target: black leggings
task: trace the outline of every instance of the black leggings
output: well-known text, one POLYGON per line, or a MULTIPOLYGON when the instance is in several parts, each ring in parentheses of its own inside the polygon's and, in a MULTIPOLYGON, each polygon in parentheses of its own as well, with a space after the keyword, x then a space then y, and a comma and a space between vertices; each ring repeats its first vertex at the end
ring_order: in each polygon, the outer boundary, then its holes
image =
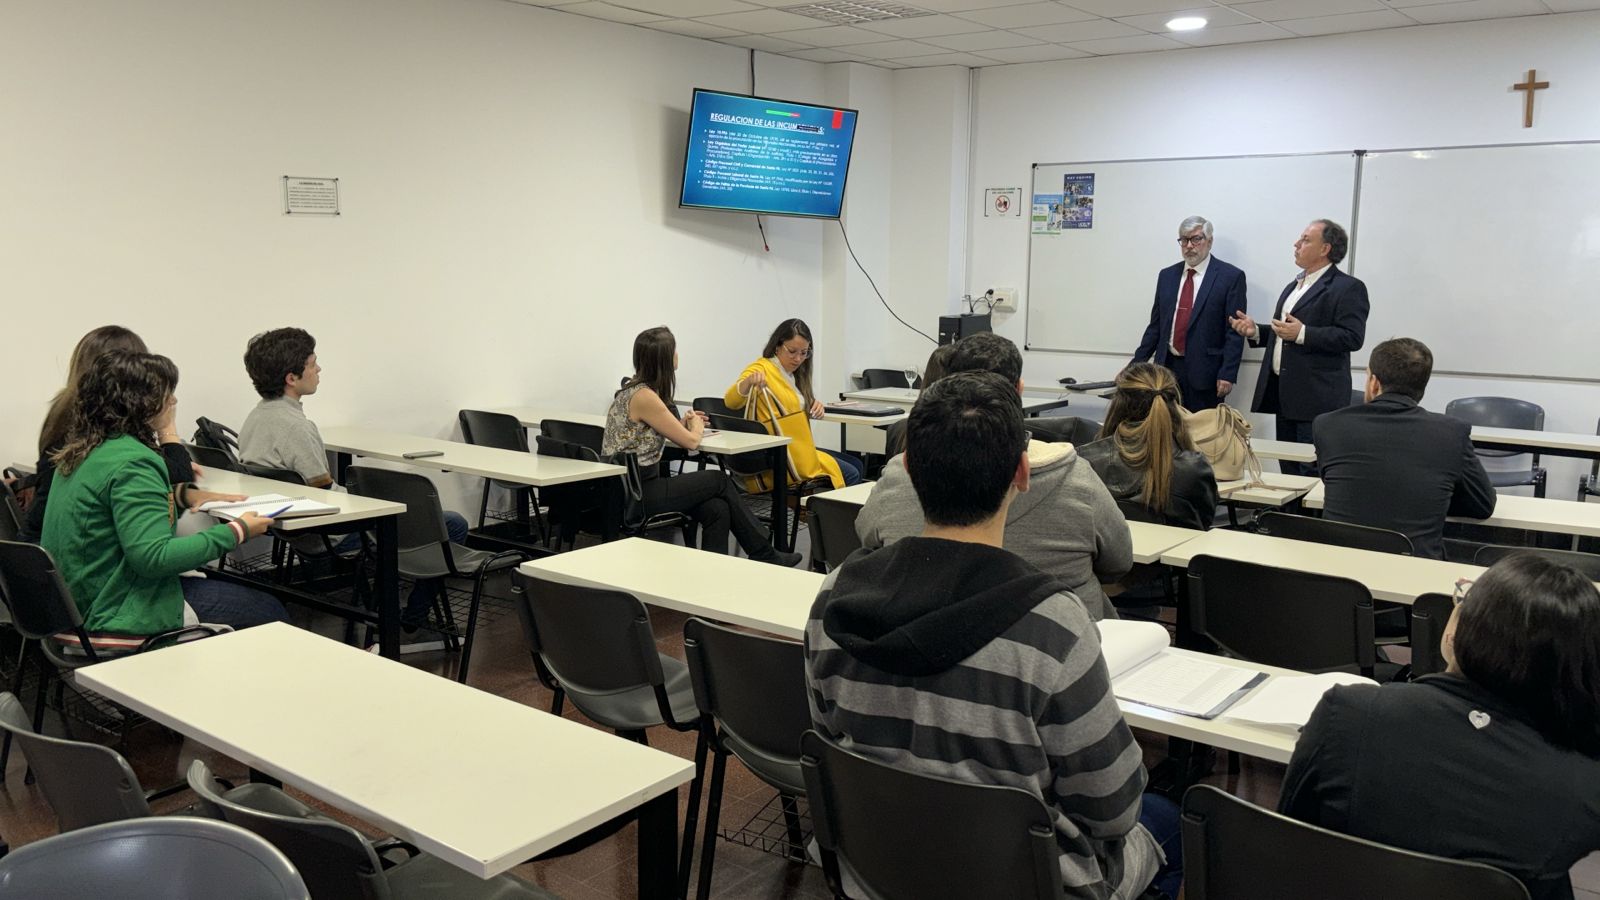
POLYGON ((766 532, 740 496, 728 476, 720 471, 698 471, 667 477, 647 478, 642 485, 642 506, 646 516, 667 512, 688 513, 701 527, 701 548, 713 552, 727 554, 730 529, 748 556, 758 559, 771 555, 773 551, 766 532))

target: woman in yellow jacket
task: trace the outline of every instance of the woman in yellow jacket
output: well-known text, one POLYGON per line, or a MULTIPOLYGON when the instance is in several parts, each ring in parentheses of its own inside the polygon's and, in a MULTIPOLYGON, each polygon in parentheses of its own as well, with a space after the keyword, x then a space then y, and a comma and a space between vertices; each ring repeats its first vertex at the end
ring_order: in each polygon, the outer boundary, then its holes
POLYGON ((801 319, 790 319, 781 323, 768 339, 761 358, 744 369, 740 377, 726 392, 724 401, 733 410, 744 410, 749 403, 756 403, 748 416, 766 424, 776 421, 779 430, 791 438, 789 457, 793 476, 800 482, 827 475, 837 488, 862 481, 863 465, 851 455, 816 447, 807 418, 820 418, 824 412, 823 403, 815 398, 812 388, 812 337, 808 326, 801 319))

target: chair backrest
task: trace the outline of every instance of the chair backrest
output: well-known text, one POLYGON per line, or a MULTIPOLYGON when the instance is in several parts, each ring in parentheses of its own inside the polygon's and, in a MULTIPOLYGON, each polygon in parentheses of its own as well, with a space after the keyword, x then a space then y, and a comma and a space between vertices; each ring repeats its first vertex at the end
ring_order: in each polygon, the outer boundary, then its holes
POLYGON ((184 445, 191 459, 196 463, 202 466, 227 471, 242 471, 243 467, 227 450, 191 443, 184 445))
POLYGON ((1165 512, 1150 509, 1137 499, 1116 498, 1115 502, 1127 521, 1167 525, 1167 519, 1165 512))
POLYGON ((531 649, 579 704, 579 694, 597 694, 666 683, 648 614, 642 602, 629 593, 557 583, 518 571, 513 573, 514 590, 521 590, 522 600, 513 604, 518 608, 531 649))
POLYGON ((254 476, 304 486, 306 482, 303 476, 296 470, 246 463, 242 463, 242 467, 245 473, 254 476))
POLYGON ((457 414, 464 439, 469 444, 527 452, 529 448, 526 429, 516 417, 509 414, 478 410, 463 409, 457 414))
POLYGON ((828 570, 835 568, 862 545, 855 528, 855 523, 862 507, 858 504, 829 499, 824 495, 815 495, 807 499, 812 559, 823 563, 828 570))
POLYGON ((309 900, 311 894, 288 858, 264 839, 241 828, 212 819, 171 816, 108 823, 47 838, 27 845, 0 859, 0 896, 39 898, 116 897, 120 900, 210 900, 221 896, 236 900, 309 900))
POLYGON ((19 745, 37 779, 38 785, 56 816, 59 830, 64 832, 103 823, 152 815, 141 784, 125 758, 109 747, 37 734, 31 727, 27 713, 14 695, 0 692, 0 729, 11 734, 19 745))
POLYGON ((605 429, 601 426, 550 419, 541 420, 540 431, 542 436, 550 439, 579 445, 591 449, 598 459, 602 451, 605 429))
MULTIPOLYGON (((739 476, 753 476, 771 473, 770 464, 764 452, 757 451, 735 454, 728 454, 721 457, 728 471, 739 476)), ((734 414, 729 415, 710 413, 708 417, 711 427, 729 432, 764 435, 769 434, 767 428, 760 423, 734 414)))
POLYGON ((1096 440, 1102 423, 1089 419, 1072 416, 1041 416, 1024 419, 1024 426, 1034 439, 1046 442, 1068 442, 1078 445, 1086 444, 1096 440))
POLYGON ((12 487, 8 484, 0 485, 0 520, 0 540, 7 541, 15 541, 22 527, 25 517, 23 509, 12 487))
POLYGON ((187 771, 189 787, 201 798, 202 806, 228 823, 258 835, 282 852, 295 867, 314 897, 363 898, 388 898, 389 891, 380 860, 369 843, 351 827, 327 818, 282 815, 253 808, 226 798, 205 762, 195 759, 187 771))
POLYGON ((804 649, 801 643, 727 628, 692 617, 684 625, 684 648, 698 709, 734 739, 735 753, 749 748, 761 757, 746 764, 770 779, 780 768, 785 770, 781 787, 796 793, 804 793, 805 785, 799 769, 800 739, 811 727, 804 667, 804 649))
POLYGON ((56 633, 82 630, 83 620, 66 584, 49 553, 39 545, 19 542, 0 542, 0 595, 8 605, 14 626, 25 638, 49 640, 56 633))
POLYGON ((1040 798, 1019 788, 971 783, 918 774, 847 751, 813 730, 802 737, 802 765, 816 838, 830 886, 842 897, 838 861, 841 856, 874 898, 963 897, 1060 898, 1064 892, 1051 816, 1040 798))
POLYGON ((1477 550, 1473 560, 1474 564, 1480 566, 1491 566, 1508 556, 1524 553, 1533 555, 1576 570, 1592 581, 1600 581, 1600 555, 1588 552, 1531 547, 1490 545, 1486 545, 1477 550))
POLYGON ((1259 533, 1284 538, 1408 556, 1413 555, 1413 546, 1408 536, 1396 531, 1274 511, 1265 511, 1256 518, 1256 527, 1259 533))
POLYGON ((903 369, 868 368, 863 371, 863 376, 867 389, 886 388, 907 388, 912 387, 903 369))
POLYGON ((196 445, 220 450, 226 453, 230 460, 238 463, 238 433, 232 428, 204 417, 196 418, 197 429, 192 442, 196 445))
POLYGON ((1370 678, 1375 671, 1376 655, 1372 597, 1366 587, 1352 579, 1302 572, 1199 554, 1191 560, 1188 569, 1191 622, 1197 632, 1207 635, 1232 654, 1255 662, 1306 671, 1355 667, 1370 678))
POLYGON ((407 510, 398 517, 398 544, 402 551, 433 545, 449 544, 449 536, 437 490, 432 481, 418 473, 358 466, 348 469, 350 493, 404 504, 407 510))
POLYGON ((1446 663, 1442 651, 1442 642, 1444 631, 1454 607, 1454 601, 1451 595, 1440 593, 1429 593, 1417 597, 1410 608, 1409 628, 1411 651, 1411 675, 1413 679, 1424 675, 1435 674, 1445 671, 1446 663))
MULTIPOLYGON (((1533 430, 1543 430, 1545 413, 1542 407, 1529 401, 1505 397, 1482 396, 1455 399, 1446 404, 1445 414, 1477 426, 1533 430)), ((1521 455, 1521 451, 1478 448, 1477 455, 1485 457, 1507 457, 1521 455)))
POLYGON ((1529 894, 1521 882, 1505 872, 1480 863, 1452 860, 1383 845, 1298 821, 1251 804, 1210 785, 1196 785, 1184 794, 1181 820, 1185 896, 1191 900, 1276 900, 1287 897, 1318 898, 1386 896, 1426 900, 1527 900, 1529 894))
POLYGON ((738 417, 738 412, 727 406, 723 397, 698 397, 693 399, 692 406, 694 410, 710 414, 733 416, 738 417))

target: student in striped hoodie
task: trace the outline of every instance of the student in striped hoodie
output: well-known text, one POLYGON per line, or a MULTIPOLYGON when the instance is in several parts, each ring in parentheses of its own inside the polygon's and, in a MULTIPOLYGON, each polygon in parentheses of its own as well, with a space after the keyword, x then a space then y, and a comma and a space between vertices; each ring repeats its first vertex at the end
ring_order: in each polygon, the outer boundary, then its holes
POLYGON ((1176 809, 1164 798, 1141 795, 1146 779, 1141 752, 1115 703, 1096 628, 1081 603, 1063 584, 1001 547, 1011 498, 1029 488, 1028 441, 1016 386, 993 372, 965 372, 948 376, 925 390, 909 417, 905 462, 927 522, 921 534, 856 554, 827 578, 810 614, 805 637, 807 678, 813 722, 819 731, 856 751, 907 769, 944 777, 1020 787, 1040 796, 1052 811, 1068 897, 1098 900, 1135 898, 1152 886, 1174 897, 1181 880, 1176 809))

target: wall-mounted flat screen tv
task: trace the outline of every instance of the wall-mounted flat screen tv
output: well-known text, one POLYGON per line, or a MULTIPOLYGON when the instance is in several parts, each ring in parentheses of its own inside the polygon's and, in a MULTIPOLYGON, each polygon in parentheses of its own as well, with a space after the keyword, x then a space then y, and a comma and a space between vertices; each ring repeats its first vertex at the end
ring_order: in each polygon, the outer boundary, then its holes
POLYGON ((827 218, 840 217, 858 111, 700 89, 694 90, 679 206, 765 214, 827 218))

